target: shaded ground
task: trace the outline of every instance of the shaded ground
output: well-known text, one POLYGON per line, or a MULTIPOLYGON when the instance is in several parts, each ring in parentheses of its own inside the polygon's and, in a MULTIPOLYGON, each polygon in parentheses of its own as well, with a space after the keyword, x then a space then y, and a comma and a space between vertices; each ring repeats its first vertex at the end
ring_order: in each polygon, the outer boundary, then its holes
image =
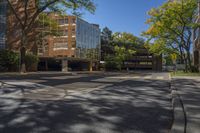
POLYGON ((174 79, 175 86, 178 91, 179 94, 181 98, 182 99, 186 114, 187 123, 186 128, 186 132, 189 133, 199 133, 200 131, 200 78, 198 77, 187 77, 183 78, 179 77, 174 79))
MULTIPOLYGON (((75 89, 78 90, 69 93, 61 99, 57 100, 49 100, 36 98, 32 99, 28 99, 22 95, 18 97, 5 96, 9 93, 13 93, 19 89, 17 86, 12 92, 3 91, 0 97, 0 132, 3 133, 75 133, 149 133, 167 133, 171 127, 172 117, 171 103, 169 94, 170 93, 168 80, 164 80, 167 76, 164 74, 157 74, 141 75, 138 77, 135 75, 125 74, 127 75, 116 74, 118 75, 81 75, 71 76, 71 78, 67 78, 67 76, 62 75, 51 76, 25 79, 28 81, 36 82, 45 85, 50 85, 55 89, 65 89, 70 90, 75 89), (97 88, 103 85, 108 85, 101 88, 97 88), (75 83, 79 83, 77 87, 75 83), (90 91, 82 91, 86 89, 90 91), (161 78, 162 75, 165 78, 161 78)), ((4 81, 9 80, 13 80, 11 77, 3 78, 4 81)), ((26 80, 19 77, 17 81, 26 80)))

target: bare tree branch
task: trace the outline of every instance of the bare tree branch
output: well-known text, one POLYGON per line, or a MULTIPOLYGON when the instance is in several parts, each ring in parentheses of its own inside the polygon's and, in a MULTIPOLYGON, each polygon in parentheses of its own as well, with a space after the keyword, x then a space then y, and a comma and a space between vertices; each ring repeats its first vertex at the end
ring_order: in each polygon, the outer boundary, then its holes
POLYGON ((24 26, 21 19, 19 17, 16 10, 14 8, 11 2, 9 1, 11 0, 5 0, 8 2, 9 6, 11 9, 16 18, 19 22, 22 28, 24 27, 24 26))

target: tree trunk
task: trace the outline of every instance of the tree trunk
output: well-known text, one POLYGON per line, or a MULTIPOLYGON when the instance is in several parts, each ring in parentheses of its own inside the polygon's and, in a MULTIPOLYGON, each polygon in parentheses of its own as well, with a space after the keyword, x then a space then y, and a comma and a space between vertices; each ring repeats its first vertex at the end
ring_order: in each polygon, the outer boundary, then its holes
MULTIPOLYGON (((187 57, 185 56, 185 54, 183 54, 184 64, 185 64, 185 72, 188 72, 188 61, 187 61, 187 57)), ((184 52, 185 53, 185 52, 184 52)))
POLYGON ((190 71, 192 71, 192 64, 190 56, 190 50, 187 50, 187 59, 189 70, 190 71))
POLYGON ((25 47, 22 47, 20 50, 20 73, 26 73, 26 68, 25 61, 26 51, 25 47))
POLYGON ((26 73, 26 66, 25 62, 26 50, 25 45, 26 47, 27 41, 27 37, 25 32, 23 30, 22 32, 21 41, 20 56, 20 73, 26 73))
POLYGON ((180 56, 181 64, 184 64, 184 59, 183 55, 184 51, 183 53, 183 48, 179 45, 180 56))

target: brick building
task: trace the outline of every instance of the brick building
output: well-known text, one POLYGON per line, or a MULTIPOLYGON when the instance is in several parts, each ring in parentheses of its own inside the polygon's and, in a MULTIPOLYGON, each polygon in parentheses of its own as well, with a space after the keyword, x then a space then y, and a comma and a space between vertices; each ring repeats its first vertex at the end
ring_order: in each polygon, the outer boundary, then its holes
POLYGON ((7 21, 6 23, 7 19, 7 4, 6 0, 2 0, 1 2, 0 0, 0 49, 2 49, 6 48, 6 29, 7 21))
MULTIPOLYGON (((98 25, 91 24, 77 17, 73 16, 62 16, 52 13, 48 15, 50 17, 58 22, 59 26, 57 30, 60 34, 60 36, 47 36, 42 39, 42 44, 38 43, 38 39, 36 37, 38 32, 44 32, 42 30, 38 31, 38 27, 34 28, 32 32, 28 36, 28 40, 30 46, 26 47, 27 51, 38 55, 40 59, 39 70, 59 70, 68 71, 68 64, 71 69, 75 68, 78 70, 89 70, 96 69, 100 56, 100 30, 98 25)), ((21 32, 20 25, 15 16, 11 11, 6 0, 1 0, 0 3, 0 49, 8 49, 16 51, 19 51, 21 32)), ((24 6, 20 0, 15 0, 17 1, 12 1, 12 3, 19 16, 22 21, 25 16, 24 11, 24 6)), ((33 1, 29 1, 27 16, 31 18, 32 14, 36 10, 35 0, 31 0, 33 1)))
POLYGON ((158 56, 151 53, 149 53, 148 49, 143 48, 139 48, 139 50, 138 48, 136 54, 134 54, 132 58, 127 61, 125 67, 128 68, 130 69, 128 70, 149 70, 158 71, 162 71, 162 55, 158 56))
POLYGON ((48 36, 44 38, 45 42, 40 45, 38 45, 38 54, 41 60, 39 67, 42 70, 47 70, 62 69, 62 71, 67 71, 69 66, 71 70, 88 70, 97 69, 100 58, 100 30, 98 25, 92 24, 89 23, 75 16, 63 16, 53 13, 52 13, 48 15, 54 20, 56 20, 59 25, 57 29, 57 32, 59 32, 59 36, 48 36), (61 69, 61 65, 62 63, 62 67, 61 69))
MULTIPOLYGON (((9 7, 8 4, 6 0, 1 0, 0 3, 0 43, 0 49, 4 49, 4 48, 16 51, 19 51, 20 42, 21 34, 21 29, 19 21, 18 21, 13 13, 9 7)), ((11 3, 19 18, 19 19, 23 20, 23 19, 25 16, 25 11, 23 3, 19 0, 12 0, 11 3)), ((27 16, 29 16, 30 17, 27 17, 28 22, 31 18, 30 16, 33 14, 36 9, 35 0, 30 0, 27 6, 27 16)), ((28 35, 28 41, 33 45, 29 45, 31 46, 27 48, 28 50, 29 51, 34 52, 32 51, 36 52, 36 50, 34 50, 34 44, 33 40, 34 40, 33 32, 28 35)), ((24 23, 24 21, 21 22, 24 23)))

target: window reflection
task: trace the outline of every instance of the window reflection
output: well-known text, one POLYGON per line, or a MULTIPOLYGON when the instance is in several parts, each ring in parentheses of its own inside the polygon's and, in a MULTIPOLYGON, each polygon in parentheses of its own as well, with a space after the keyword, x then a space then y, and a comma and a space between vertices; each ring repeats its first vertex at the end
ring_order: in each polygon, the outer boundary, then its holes
POLYGON ((93 59, 99 60, 100 54, 100 30, 98 26, 94 25, 88 23, 83 20, 79 19, 77 19, 77 39, 77 49, 76 56, 80 58, 84 58, 93 59))
POLYGON ((5 41, 6 27, 6 15, 7 5, 6 0, 1 0, 0 3, 0 49, 6 48, 5 47, 5 41))

